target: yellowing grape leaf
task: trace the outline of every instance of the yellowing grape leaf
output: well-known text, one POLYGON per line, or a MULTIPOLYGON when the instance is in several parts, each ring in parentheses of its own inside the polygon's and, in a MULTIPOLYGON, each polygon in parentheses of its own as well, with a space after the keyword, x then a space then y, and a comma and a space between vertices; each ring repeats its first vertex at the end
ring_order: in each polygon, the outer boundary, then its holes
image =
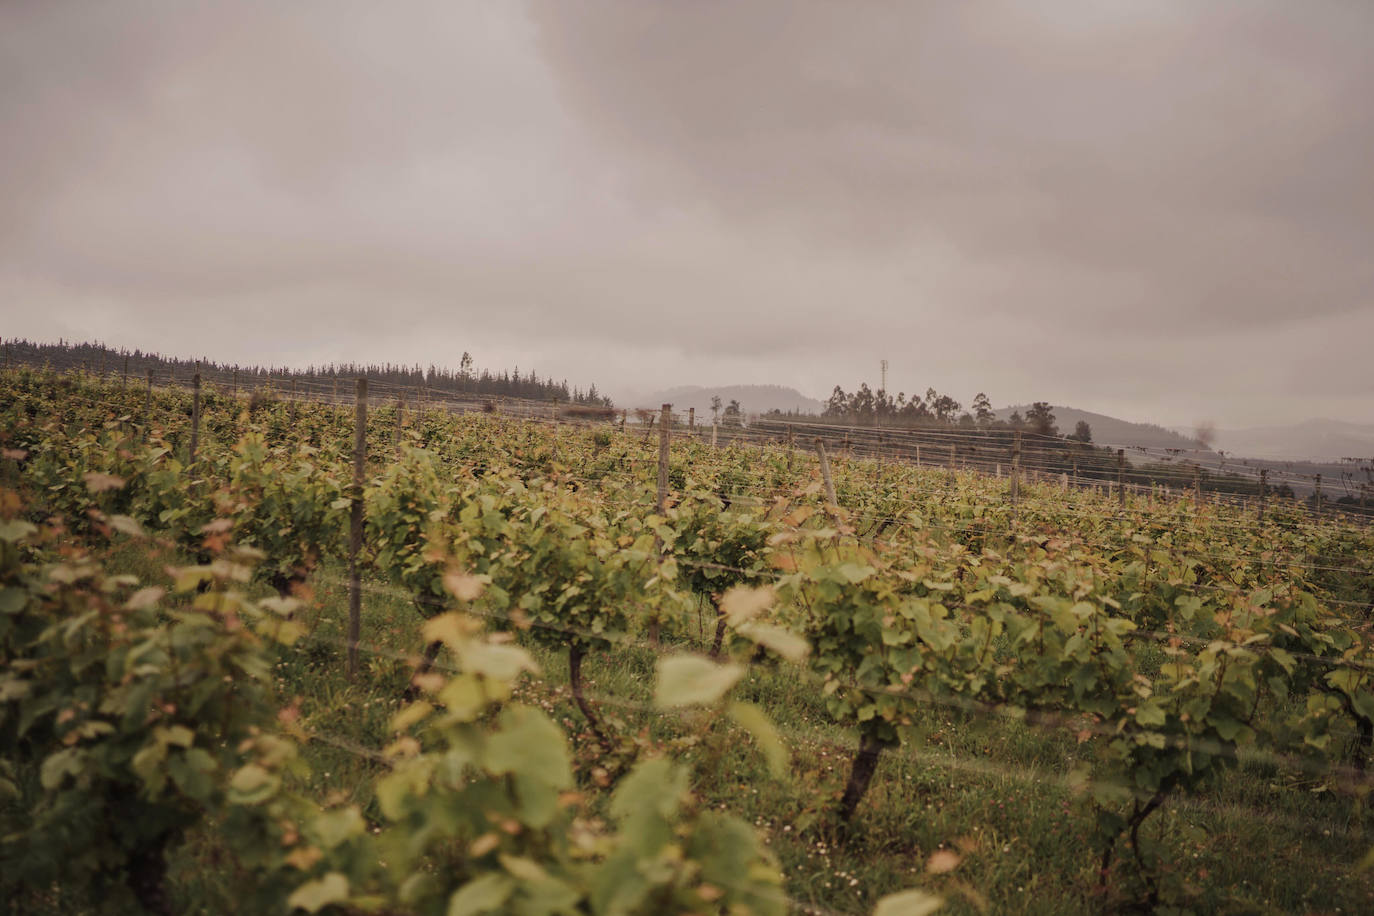
POLYGON ((776 594, 772 586, 753 587, 747 586, 735 586, 726 591, 720 601, 720 609, 732 626, 736 626, 757 616, 775 603, 776 594))
POLYGON ((744 673, 744 667, 734 664, 719 665, 705 658, 692 655, 680 655, 661 659, 656 666, 655 706, 662 709, 715 703, 725 695, 744 673))

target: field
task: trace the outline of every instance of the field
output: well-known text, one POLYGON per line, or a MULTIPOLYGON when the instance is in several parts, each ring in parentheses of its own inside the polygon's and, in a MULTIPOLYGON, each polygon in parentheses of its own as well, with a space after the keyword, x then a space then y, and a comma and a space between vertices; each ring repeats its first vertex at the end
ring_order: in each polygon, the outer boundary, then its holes
POLYGON ((814 454, 777 445, 719 447, 674 435, 660 503, 658 433, 483 415, 370 411, 359 482, 353 409, 206 389, 195 408, 188 393, 25 369, 0 375, 0 889, 14 912, 651 913, 926 913, 1028 913, 1101 912, 1357 913, 1374 909, 1367 771, 1374 740, 1369 620, 1374 593, 1374 534, 1365 526, 1273 500, 1265 511, 1139 492, 1118 500, 1048 482, 1010 482, 991 475, 832 455, 833 503, 814 454))

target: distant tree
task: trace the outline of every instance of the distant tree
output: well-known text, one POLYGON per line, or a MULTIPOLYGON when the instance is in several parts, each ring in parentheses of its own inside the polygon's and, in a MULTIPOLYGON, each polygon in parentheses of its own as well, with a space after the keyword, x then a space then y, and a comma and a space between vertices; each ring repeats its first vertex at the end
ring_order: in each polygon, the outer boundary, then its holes
POLYGON ((1079 420, 1076 424, 1074 433, 1067 438, 1084 443, 1092 443, 1092 433, 1090 424, 1083 420, 1079 420))
POLYGON ((1055 423, 1055 417, 1050 406, 1047 402, 1034 402, 1027 412, 1025 420, 1031 431, 1039 435, 1052 436, 1058 435, 1058 429, 1055 423))
POLYGON ((915 394, 900 409, 900 416, 903 421, 909 423, 918 423, 930 418, 930 412, 920 395, 915 394))
POLYGON ((850 402, 850 412, 857 423, 867 425, 873 422, 875 415, 875 398, 873 392, 866 383, 862 383, 850 402))
POLYGON ((886 425, 897 413, 897 404, 884 389, 879 389, 874 396, 874 411, 876 420, 879 425, 886 425))
POLYGON ((972 403, 973 414, 978 424, 985 427, 990 425, 995 418, 995 415, 991 407, 990 401, 985 393, 980 392, 975 397, 972 403))
POLYGON ((725 408, 723 414, 723 425, 730 427, 737 427, 742 425, 742 410, 739 400, 732 399, 725 408))
POLYGON ((1019 411, 1013 411, 1007 421, 1010 428, 1018 430, 1025 429, 1027 425, 1026 421, 1019 411))
POLYGON ((928 390, 926 399, 928 407, 938 421, 948 424, 953 422, 962 405, 958 401, 947 395, 937 393, 933 388, 928 390))
POLYGON ((838 384, 825 404, 823 416, 835 418, 843 417, 849 412, 849 397, 838 384))
POLYGON ((710 403, 710 408, 713 414, 713 422, 718 422, 722 405, 722 399, 718 396, 712 396, 710 403))

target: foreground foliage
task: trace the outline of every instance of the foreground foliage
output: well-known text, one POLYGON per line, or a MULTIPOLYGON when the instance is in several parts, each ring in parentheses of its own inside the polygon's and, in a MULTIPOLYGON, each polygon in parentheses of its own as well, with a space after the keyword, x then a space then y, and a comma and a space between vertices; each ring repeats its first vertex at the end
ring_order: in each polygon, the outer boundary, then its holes
MULTIPOLYGON (((807 803, 797 825, 837 840, 863 832, 864 800, 886 755, 927 746, 931 713, 1016 722, 1068 739, 1063 768, 1092 827, 1089 893, 1102 905, 1185 905, 1192 895, 1144 840, 1147 824, 1182 797, 1203 797, 1248 760, 1277 785, 1343 797, 1362 830, 1374 717, 1368 614, 1374 583, 1370 533, 1279 504, 1261 525, 1223 508, 1138 499, 1122 511, 1091 494, 1027 493, 1013 513, 999 480, 841 461, 836 483, 844 508, 823 505, 813 469, 782 449, 714 451, 689 442, 673 454, 674 505, 656 509, 648 447, 636 437, 507 426, 491 418, 412 417, 401 429, 379 410, 363 499, 369 582, 401 589, 413 606, 412 642, 454 661, 452 678, 422 665, 378 755, 374 811, 301 794, 299 741, 263 684, 279 644, 299 640, 317 571, 346 555, 350 465, 348 416, 329 408, 271 403, 256 411, 212 396, 197 461, 185 460, 184 416, 175 393, 160 394, 149 417, 128 393, 30 372, 6 378, 4 710, 6 783, 25 822, 6 833, 45 853, 14 862, 51 884, 41 865, 72 855, 92 890, 122 874, 146 907, 158 906, 133 876, 198 823, 223 824, 238 863, 267 897, 306 907, 401 908, 408 911, 640 912, 786 908, 779 872, 747 826, 701 807, 689 773, 588 694, 581 666, 591 654, 689 645, 732 660, 670 665, 668 710, 698 696, 752 738, 776 776, 788 776, 786 744, 763 705, 724 698, 746 670, 779 671, 809 688, 827 717, 855 737, 842 791, 807 803), (194 561, 163 596, 102 572, 92 548, 135 537, 194 561), (534 656, 566 656, 572 701, 594 740, 579 752, 560 724, 513 699, 518 684, 544 675, 534 656), (140 829, 115 836, 97 823, 138 797, 140 829), (57 531, 88 546, 63 556, 57 531), (259 582, 278 597, 248 598, 259 582)), ((718 760, 728 753, 709 718, 677 750, 718 760)))

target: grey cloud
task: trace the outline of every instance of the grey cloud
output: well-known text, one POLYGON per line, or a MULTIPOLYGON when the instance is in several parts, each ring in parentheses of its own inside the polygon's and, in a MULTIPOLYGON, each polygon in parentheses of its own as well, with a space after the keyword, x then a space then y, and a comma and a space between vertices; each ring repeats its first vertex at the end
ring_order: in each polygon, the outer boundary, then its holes
POLYGON ((0 300, 6 334, 102 336, 114 343, 271 361, 349 358, 436 362, 469 348, 488 366, 514 363, 619 391, 679 382, 781 382, 821 395, 872 376, 880 356, 893 360, 893 389, 986 390, 997 402, 1040 398, 1190 423, 1201 412, 1231 426, 1334 406, 1373 420, 1361 367, 1373 327, 1374 180, 1366 160, 1374 135, 1374 8, 1364 4, 1133 2, 929 4, 749 3, 198 3, 46 1, 0 4, 0 300))
MULTIPOLYGON (((1282 319, 1297 309, 1343 312, 1366 307, 1374 269, 1359 253, 1374 229, 1374 180, 1362 153, 1374 140, 1374 114, 1364 99, 1374 82, 1374 11, 1345 4, 825 4, 620 4, 595 8, 550 2, 539 5, 542 36, 572 101, 616 138, 652 159, 645 184, 683 187, 712 201, 725 219, 763 221, 779 232, 812 232, 822 244, 873 247, 890 256, 937 239, 958 248, 971 271, 997 272, 1026 283, 1024 306, 1086 320, 1139 309, 1192 318, 1194 328, 1226 330, 1234 319, 1282 319), (1053 295, 1059 277, 1114 278, 1094 301, 1053 295)), ((980 307, 997 307, 997 298, 975 281, 963 292, 980 307)))

